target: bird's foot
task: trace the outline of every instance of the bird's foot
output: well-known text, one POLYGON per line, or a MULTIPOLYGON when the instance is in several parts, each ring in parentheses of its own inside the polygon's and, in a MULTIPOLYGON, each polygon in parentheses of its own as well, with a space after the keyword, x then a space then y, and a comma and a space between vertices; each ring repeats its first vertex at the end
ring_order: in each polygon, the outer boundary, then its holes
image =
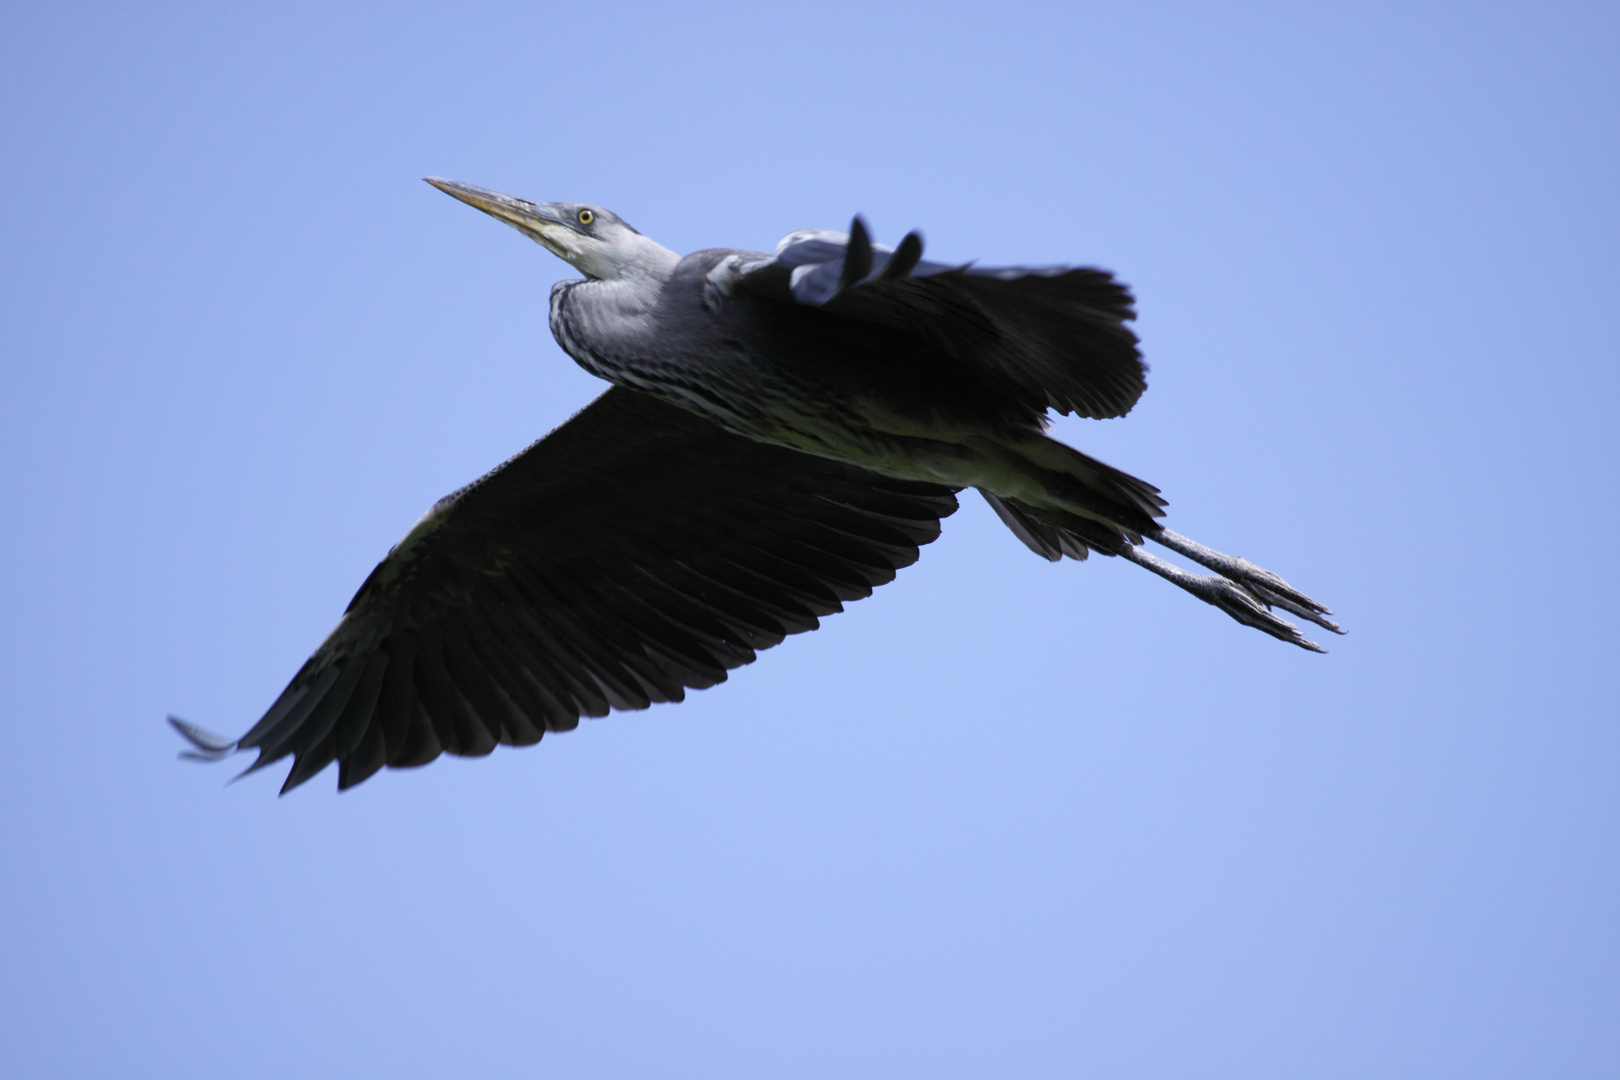
MULTIPOLYGON (((1274 614, 1268 607, 1268 602, 1254 586, 1222 576, 1196 574, 1184 570, 1134 545, 1127 545, 1121 556, 1168 580, 1202 600, 1220 609, 1239 622, 1310 651, 1325 652, 1318 644, 1305 638, 1296 626, 1274 614)), ((1278 600, 1279 605, 1294 609, 1278 600)))
POLYGON ((1242 558, 1221 553, 1161 526, 1147 536, 1156 542, 1240 585, 1263 605, 1280 607, 1336 634, 1345 634, 1338 624, 1325 617, 1332 614, 1327 608, 1291 586, 1277 575, 1242 558))

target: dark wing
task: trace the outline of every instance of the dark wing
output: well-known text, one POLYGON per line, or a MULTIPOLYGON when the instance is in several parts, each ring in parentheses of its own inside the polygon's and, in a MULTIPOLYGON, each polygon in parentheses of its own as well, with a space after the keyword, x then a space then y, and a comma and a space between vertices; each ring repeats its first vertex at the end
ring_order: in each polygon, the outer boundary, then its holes
POLYGON ((857 216, 848 235, 808 230, 785 238, 775 257, 738 266, 740 286, 758 295, 817 307, 842 317, 902 330, 925 340, 933 348, 1016 387, 1032 407, 1097 418, 1123 416, 1146 389, 1145 370, 1135 335, 1125 324, 1135 318, 1131 293, 1107 272, 1093 268, 949 266, 921 261, 922 243, 917 233, 909 233, 895 250, 872 244, 863 221, 857 216))
POLYGON ((748 441, 641 393, 614 388, 523 453, 434 506, 365 581, 338 625, 257 724, 234 744, 177 721, 205 759, 252 747, 260 753, 253 770, 293 755, 285 792, 338 760, 340 789, 359 783, 384 766, 424 765, 442 753, 482 756, 499 744, 524 745, 614 709, 641 709, 723 681, 727 672, 890 580, 939 534, 939 521, 957 508, 951 488, 889 479, 853 466, 748 441))

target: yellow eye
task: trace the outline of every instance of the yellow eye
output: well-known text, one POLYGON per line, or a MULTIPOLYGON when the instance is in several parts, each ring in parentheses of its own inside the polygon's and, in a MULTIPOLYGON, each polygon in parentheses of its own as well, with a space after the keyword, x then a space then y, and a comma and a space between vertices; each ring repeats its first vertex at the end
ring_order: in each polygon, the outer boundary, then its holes
POLYGON ((580 209, 577 214, 577 220, 581 225, 588 226, 595 220, 595 214, 589 209, 580 209))

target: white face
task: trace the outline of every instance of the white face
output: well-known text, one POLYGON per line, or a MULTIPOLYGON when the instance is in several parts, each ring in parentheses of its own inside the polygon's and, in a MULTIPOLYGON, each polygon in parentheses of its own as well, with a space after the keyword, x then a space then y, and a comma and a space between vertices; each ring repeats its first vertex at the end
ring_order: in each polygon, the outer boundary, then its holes
POLYGON ((632 271, 638 262, 637 255, 648 241, 611 212, 587 204, 551 203, 537 206, 537 219, 518 227, 557 256, 563 259, 589 277, 607 280, 617 279, 632 271))

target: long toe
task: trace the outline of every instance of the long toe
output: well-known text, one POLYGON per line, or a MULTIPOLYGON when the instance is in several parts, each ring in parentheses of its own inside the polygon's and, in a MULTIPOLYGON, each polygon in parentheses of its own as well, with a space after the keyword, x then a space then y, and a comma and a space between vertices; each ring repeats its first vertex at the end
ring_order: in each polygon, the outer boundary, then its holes
POLYGON ((1202 592, 1195 587, 1189 589, 1239 622, 1308 650, 1321 653, 1326 651, 1319 645, 1305 638, 1296 626, 1273 613, 1260 598, 1241 585, 1224 577, 1197 575, 1189 575, 1204 584, 1202 592))
POLYGON ((1241 583, 1264 604, 1281 607, 1294 614, 1336 634, 1342 635, 1346 633, 1338 624, 1325 616, 1331 612, 1314 603, 1308 607, 1295 601, 1292 596, 1301 594, 1282 595, 1268 588, 1265 584, 1254 581, 1245 581, 1241 583))

